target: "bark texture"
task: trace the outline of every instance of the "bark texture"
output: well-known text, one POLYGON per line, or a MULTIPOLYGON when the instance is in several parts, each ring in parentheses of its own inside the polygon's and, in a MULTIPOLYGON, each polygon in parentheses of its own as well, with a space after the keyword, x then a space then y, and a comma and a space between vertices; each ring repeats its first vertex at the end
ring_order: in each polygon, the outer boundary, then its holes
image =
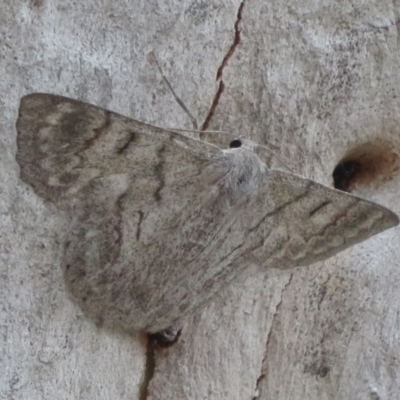
POLYGON ((276 399, 357 399, 382 400, 399 398, 400 388, 399 302, 400 298, 399 229, 389 230, 325 262, 289 271, 255 271, 220 294, 207 309, 184 327, 179 343, 165 351, 151 347, 145 337, 110 334, 87 321, 66 294, 59 264, 59 245, 65 233, 65 215, 38 197, 20 179, 16 156, 16 121, 20 96, 33 92, 50 92, 97 104, 136 119, 167 127, 192 127, 173 99, 148 55, 154 51, 173 86, 203 127, 230 131, 271 146, 299 174, 333 186, 332 172, 341 160, 346 160, 346 187, 399 213, 398 191, 400 187, 398 155, 400 151, 400 80, 399 29, 400 2, 385 0, 289 3, 276 0, 210 1, 105 0, 101 1, 14 0, 0 3, 0 155, 0 243, 1 397, 9 399, 276 399))

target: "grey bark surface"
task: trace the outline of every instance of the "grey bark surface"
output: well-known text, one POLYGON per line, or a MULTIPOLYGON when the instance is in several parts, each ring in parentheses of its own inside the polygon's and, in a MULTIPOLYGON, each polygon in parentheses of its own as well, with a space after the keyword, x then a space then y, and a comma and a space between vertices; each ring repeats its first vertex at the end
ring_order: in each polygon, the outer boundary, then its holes
POLYGON ((0 198, 1 322, 0 395, 8 399, 330 399, 394 399, 400 396, 399 296, 398 230, 389 230, 322 263, 289 271, 254 271, 218 295, 209 307, 184 326, 179 343, 166 350, 152 349, 143 335, 118 335, 99 328, 86 320, 66 292, 60 267, 59 247, 65 232, 65 215, 33 193, 32 189, 19 180, 19 168, 16 162, 16 121, 20 97, 32 92, 49 92, 84 100, 142 121, 168 127, 192 128, 189 120, 176 104, 148 55, 154 51, 172 84, 190 110, 211 129, 229 130, 263 144, 268 142, 295 172, 332 187, 332 172, 341 159, 353 153, 369 161, 353 192, 400 212, 397 193, 400 185, 397 173, 400 144, 400 65, 398 44, 399 1, 285 3, 277 1, 188 1, 172 2, 142 1, 64 2, 52 0, 14 0, 0 3, 0 64, 1 194, 0 198))

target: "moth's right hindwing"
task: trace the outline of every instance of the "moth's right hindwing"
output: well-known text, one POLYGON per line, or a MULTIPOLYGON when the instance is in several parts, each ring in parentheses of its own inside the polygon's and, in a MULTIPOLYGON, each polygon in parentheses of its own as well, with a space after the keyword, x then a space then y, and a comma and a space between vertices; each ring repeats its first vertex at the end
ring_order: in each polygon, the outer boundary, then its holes
POLYGON ((258 196, 247 218, 248 240, 253 242, 253 256, 259 266, 265 268, 288 268, 298 266, 305 266, 328 258, 349 247, 385 230, 398 225, 399 219, 397 215, 388 209, 377 204, 341 191, 327 187, 311 180, 288 172, 271 169, 265 183, 260 189, 258 196))

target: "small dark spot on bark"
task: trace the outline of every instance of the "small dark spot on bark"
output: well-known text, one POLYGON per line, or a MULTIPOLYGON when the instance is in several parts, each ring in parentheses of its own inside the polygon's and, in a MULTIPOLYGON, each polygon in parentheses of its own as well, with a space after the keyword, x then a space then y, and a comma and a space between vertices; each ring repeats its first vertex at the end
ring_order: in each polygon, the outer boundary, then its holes
POLYGON ((43 6, 44 2, 44 0, 30 0, 30 2, 31 6, 35 8, 39 8, 43 6))
POLYGON ((237 183, 238 185, 242 185, 246 181, 245 176, 241 176, 240 178, 239 176, 237 183))
POLYGON ((59 179, 61 183, 66 184, 70 183, 77 180, 77 174, 73 173, 72 173, 67 172, 67 173, 62 174, 59 179))
POLYGON ((139 220, 137 225, 136 236, 136 240, 138 241, 140 240, 141 228, 141 224, 143 219, 144 213, 142 211, 138 211, 139 216, 139 220))
POLYGON ((318 296, 319 297, 318 304, 318 310, 320 310, 321 303, 322 303, 327 293, 328 289, 326 285, 324 285, 320 288, 318 296))
POLYGON ((330 370, 330 368, 326 365, 318 365, 315 363, 313 364, 304 366, 304 373, 308 373, 323 378, 327 376, 330 370))
POLYGON ((76 272, 77 279, 78 278, 84 278, 86 275, 86 271, 82 269, 78 269, 76 272))
POLYGON ((317 375, 323 378, 326 377, 330 370, 330 368, 326 366, 324 366, 320 367, 317 371, 317 375))

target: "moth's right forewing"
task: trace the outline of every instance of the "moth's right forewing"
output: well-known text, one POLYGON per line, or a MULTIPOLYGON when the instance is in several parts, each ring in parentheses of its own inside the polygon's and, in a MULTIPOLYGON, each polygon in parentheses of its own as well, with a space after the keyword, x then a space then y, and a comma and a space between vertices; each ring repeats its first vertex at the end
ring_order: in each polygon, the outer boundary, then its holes
POLYGON ((398 216, 386 208, 374 203, 335 189, 330 188, 300 176, 277 170, 269 170, 265 185, 261 188, 252 210, 249 210, 248 237, 254 244, 251 254, 256 259, 258 264, 266 268, 285 268, 308 265, 317 261, 324 260, 357 243, 361 242, 378 233, 395 226, 399 223, 398 216))

